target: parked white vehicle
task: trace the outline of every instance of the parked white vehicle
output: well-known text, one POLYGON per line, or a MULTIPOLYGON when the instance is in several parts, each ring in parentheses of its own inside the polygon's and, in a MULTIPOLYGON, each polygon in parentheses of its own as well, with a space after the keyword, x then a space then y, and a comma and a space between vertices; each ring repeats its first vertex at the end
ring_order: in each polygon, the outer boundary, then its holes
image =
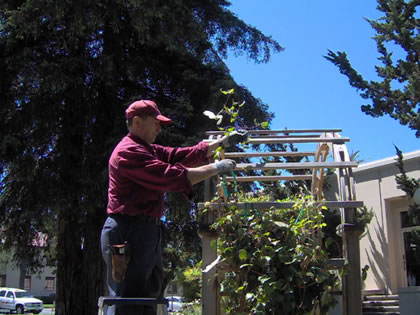
POLYGON ((35 314, 39 314, 43 309, 43 302, 40 300, 35 298, 26 291, 24 290, 13 288, 0 288, 0 311, 4 310, 13 311, 19 314, 23 314, 26 312, 31 312, 35 314))
POLYGON ((168 311, 171 312, 177 312, 181 311, 182 303, 182 297, 178 296, 169 296, 165 297, 167 298, 169 302, 168 311))

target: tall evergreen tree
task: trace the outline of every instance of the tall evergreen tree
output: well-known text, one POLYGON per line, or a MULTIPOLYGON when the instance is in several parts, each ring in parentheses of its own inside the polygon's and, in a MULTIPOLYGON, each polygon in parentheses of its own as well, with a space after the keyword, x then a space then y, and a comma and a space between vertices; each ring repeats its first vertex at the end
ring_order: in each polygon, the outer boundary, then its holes
POLYGON ((339 67, 341 73, 349 78, 350 85, 360 91, 360 95, 365 99, 371 100, 371 104, 366 104, 361 106, 362 111, 374 117, 388 115, 401 123, 416 131, 416 136, 420 138, 420 19, 417 11, 420 7, 420 0, 378 0, 377 9, 385 14, 378 20, 367 20, 377 33, 374 37, 382 65, 374 67, 381 81, 368 81, 353 68, 345 52, 329 52, 326 58, 339 67))
MULTIPOLYGON (((26 260, 33 268, 42 265, 44 257, 32 241, 41 232, 48 234, 48 245, 56 248, 57 282, 57 314, 95 314, 98 296, 104 293, 104 268, 99 246, 100 231, 106 215, 107 191, 107 161, 113 147, 126 132, 123 109, 135 99, 155 99, 164 113, 176 122, 163 132, 160 140, 163 144, 176 146, 192 144, 203 138, 203 132, 212 125, 201 115, 205 109, 217 109, 224 100, 218 89, 236 88, 239 98, 244 99, 248 105, 242 111, 240 119, 249 125, 256 119, 261 122, 273 118, 267 106, 252 96, 245 88, 236 85, 223 62, 229 51, 239 54, 243 53, 256 62, 267 62, 271 54, 282 49, 277 42, 239 19, 228 10, 229 2, 222 0, 181 0, 173 1, 151 0, 77 0, 73 1, 13 0, 0 0, 0 172, 0 212, 2 249, 14 248, 15 260, 26 260)), ((190 222, 188 207, 185 212, 169 210, 170 222, 190 222)), ((185 236, 190 237, 192 231, 186 231, 185 236)))

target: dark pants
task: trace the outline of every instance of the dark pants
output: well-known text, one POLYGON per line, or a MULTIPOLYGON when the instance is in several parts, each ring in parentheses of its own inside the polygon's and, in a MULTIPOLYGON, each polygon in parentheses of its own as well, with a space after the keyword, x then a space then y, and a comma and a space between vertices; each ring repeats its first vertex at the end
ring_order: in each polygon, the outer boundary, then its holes
MULTIPOLYGON (((107 284, 110 296, 148 298, 156 298, 160 295, 163 282, 163 273, 161 247, 161 227, 154 222, 146 222, 133 217, 118 215, 112 215, 106 219, 102 232, 101 237, 102 254, 107 267, 107 284), (108 245, 122 244, 126 241, 131 245, 131 259, 128 265, 124 281, 117 283, 112 279, 112 268, 111 253, 108 245)), ((143 315, 156 314, 156 307, 152 308, 147 306, 112 306, 108 308, 107 315, 121 314, 128 315, 143 315)))

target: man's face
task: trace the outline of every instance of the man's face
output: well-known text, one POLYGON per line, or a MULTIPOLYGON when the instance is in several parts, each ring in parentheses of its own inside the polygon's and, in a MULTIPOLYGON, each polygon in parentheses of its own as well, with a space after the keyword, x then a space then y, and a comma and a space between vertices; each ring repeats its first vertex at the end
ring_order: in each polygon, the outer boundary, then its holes
POLYGON ((161 126, 159 120, 158 120, 152 116, 148 116, 144 117, 138 117, 141 118, 137 121, 138 125, 139 136, 146 142, 149 144, 151 144, 155 142, 157 136, 161 131, 161 126))

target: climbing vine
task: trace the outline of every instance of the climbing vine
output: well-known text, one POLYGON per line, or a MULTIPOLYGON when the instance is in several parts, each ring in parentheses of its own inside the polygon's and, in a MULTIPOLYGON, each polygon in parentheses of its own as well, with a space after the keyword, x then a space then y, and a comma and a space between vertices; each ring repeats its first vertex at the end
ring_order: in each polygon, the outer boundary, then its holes
POLYGON ((226 297, 223 302, 228 314, 306 314, 319 310, 323 314, 336 303, 332 292, 339 284, 339 276, 328 270, 328 255, 315 236, 316 232, 325 225, 322 213, 323 206, 316 202, 309 196, 301 195, 295 199, 287 200, 294 203, 293 209, 272 209, 256 210, 252 205, 256 202, 261 202, 265 197, 253 198, 238 198, 249 202, 247 209, 240 210, 236 206, 226 207, 212 226, 217 233, 219 240, 217 249, 220 254, 218 273, 221 283, 221 294, 226 297))
MULTIPOLYGON (((214 203, 218 204, 218 208, 216 218, 210 228, 219 236, 216 245, 219 256, 216 265, 222 298, 222 304, 228 314, 313 314, 317 313, 325 314, 337 302, 332 293, 340 286, 339 273, 329 270, 329 258, 326 249, 332 240, 324 240, 324 247, 319 237, 320 232, 326 225, 323 213, 326 208, 319 202, 301 192, 298 196, 285 200, 293 204, 293 208, 285 209, 272 208, 264 209, 255 209, 255 204, 273 200, 263 192, 257 193, 245 193, 237 183, 228 184, 222 179, 220 192, 229 199, 229 204, 221 202, 221 196, 216 196, 212 202, 206 202, 200 214, 203 218, 215 211, 214 203), (241 201, 246 206, 239 208, 236 204, 241 201)), ((218 129, 227 134, 239 128, 235 123, 239 109, 245 104, 232 101, 231 108, 226 105, 235 91, 221 91, 227 95, 227 102, 217 114, 207 111, 203 113, 217 122, 218 129), (226 115, 230 115, 229 126, 220 127, 226 115)), ((259 128, 267 128, 268 124, 255 122, 259 128)))

